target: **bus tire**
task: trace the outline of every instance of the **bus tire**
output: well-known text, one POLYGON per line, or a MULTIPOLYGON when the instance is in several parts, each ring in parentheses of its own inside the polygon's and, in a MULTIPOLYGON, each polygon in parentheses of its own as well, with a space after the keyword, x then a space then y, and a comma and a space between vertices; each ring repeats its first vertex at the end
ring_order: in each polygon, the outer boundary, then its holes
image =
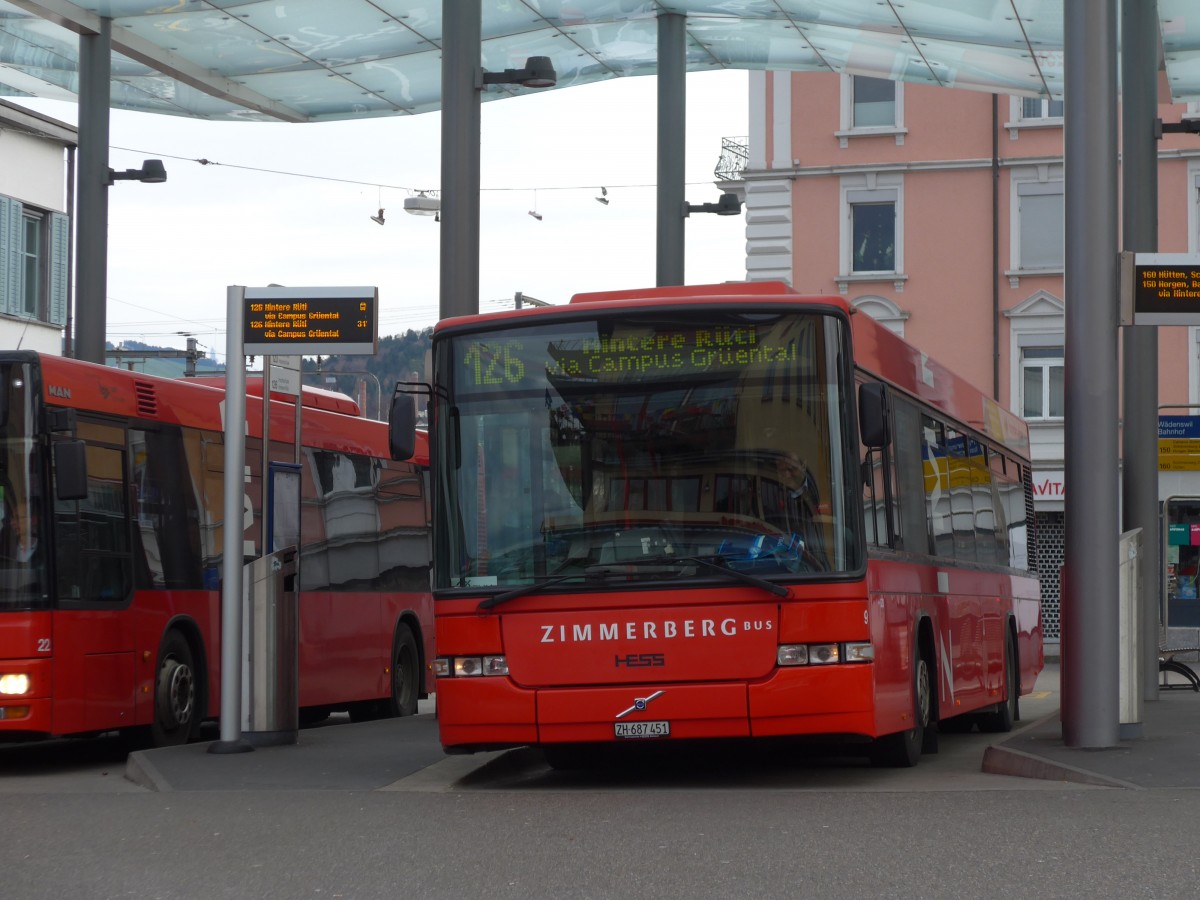
POLYGON ((1011 631, 1006 639, 1004 679, 1005 683, 1006 697, 1004 701, 996 705, 995 710, 979 714, 978 721, 980 731, 987 733, 1006 733, 1011 731, 1019 717, 1019 669, 1011 631))
POLYGON ((418 645, 410 626, 404 623, 397 623, 392 652, 390 715, 395 716, 410 716, 416 714, 420 692, 422 675, 418 645))
POLYGON ((913 666, 913 709, 914 727, 908 730, 880 737, 873 742, 870 753, 871 764, 880 767, 905 768, 917 765, 926 742, 925 735, 927 729, 931 728, 932 696, 932 686, 928 661, 920 652, 919 647, 915 650, 913 666))
POLYGON ((153 745, 158 747, 185 744, 194 737, 199 723, 197 677, 192 652, 188 642, 179 631, 172 629, 165 636, 159 651, 154 690, 154 715, 151 727, 151 738, 153 745))

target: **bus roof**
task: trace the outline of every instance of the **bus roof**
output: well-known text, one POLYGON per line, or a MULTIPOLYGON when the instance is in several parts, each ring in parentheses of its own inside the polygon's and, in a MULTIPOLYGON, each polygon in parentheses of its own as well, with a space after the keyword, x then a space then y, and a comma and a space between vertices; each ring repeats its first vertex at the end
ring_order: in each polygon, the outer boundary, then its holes
MULTIPOLYGON (((43 398, 49 404, 132 418, 168 422, 179 425, 219 431, 223 429, 221 403, 225 396, 223 376, 172 379, 46 354, 21 352, 3 355, 11 358, 38 359, 41 365, 43 398)), ((323 448, 380 457, 388 457, 386 423, 360 417, 358 405, 346 396, 317 388, 303 387, 304 423, 312 428, 305 442, 323 448)), ((290 441, 294 431, 294 403, 289 395, 272 392, 271 436, 290 441)), ((251 436, 261 435, 262 376, 247 379, 246 392, 255 401, 246 413, 251 436)), ((426 433, 419 431, 413 463, 428 466, 428 442, 426 433)))

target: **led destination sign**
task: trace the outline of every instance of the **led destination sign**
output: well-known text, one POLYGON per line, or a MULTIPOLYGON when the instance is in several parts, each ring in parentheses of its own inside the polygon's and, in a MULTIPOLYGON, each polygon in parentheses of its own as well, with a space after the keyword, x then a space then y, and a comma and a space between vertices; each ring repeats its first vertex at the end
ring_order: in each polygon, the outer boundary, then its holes
POLYGON ((296 355, 333 353, 348 354, 375 354, 377 345, 377 290, 372 287, 351 287, 347 288, 246 288, 243 317, 244 351, 248 354, 279 354, 296 355))
POLYGON ((1132 286, 1134 325, 1179 325, 1200 324, 1200 256, 1191 254, 1159 254, 1133 253, 1132 286))
POLYGON ((792 319, 782 326, 724 326, 668 329, 622 335, 540 341, 535 337, 464 343, 461 361, 469 384, 482 388, 520 385, 527 374, 544 375, 551 379, 578 379, 582 381, 617 382, 668 377, 704 372, 735 371, 775 363, 796 363, 804 335, 812 336, 812 330, 792 319))

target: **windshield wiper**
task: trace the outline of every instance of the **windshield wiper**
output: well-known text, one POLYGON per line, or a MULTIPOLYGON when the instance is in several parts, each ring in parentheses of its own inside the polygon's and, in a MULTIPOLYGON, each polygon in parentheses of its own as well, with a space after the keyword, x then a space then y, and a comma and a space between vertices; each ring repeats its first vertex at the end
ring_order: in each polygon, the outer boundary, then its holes
POLYGON ((636 559, 609 566, 590 566, 587 571, 598 569, 611 570, 610 574, 616 573, 624 567, 636 567, 641 571, 651 570, 656 574, 678 574, 677 567, 681 565, 693 564, 721 574, 727 577, 767 591, 777 596, 786 597, 790 594, 785 587, 774 582, 729 567, 724 557, 716 557, 720 562, 708 558, 692 556, 655 556, 640 560, 636 559))
MULTIPOLYGON (((625 560, 618 563, 588 565, 581 571, 558 575, 553 573, 542 580, 525 584, 481 600, 476 609, 490 609, 514 599, 536 593, 574 579, 603 580, 616 576, 627 576, 636 572, 642 574, 679 576, 683 567, 693 565, 718 573, 726 577, 761 589, 781 597, 789 596, 787 588, 774 582, 732 568, 725 564, 724 557, 717 557, 721 562, 701 557, 683 556, 656 556, 642 559, 625 560)), ((579 560, 572 559, 567 563, 573 563, 579 560)))
POLYGON ((553 577, 548 577, 543 580, 528 583, 484 599, 477 605, 477 609, 489 609, 519 597, 539 592, 549 587, 577 578, 583 577, 584 573, 579 572, 553 577))

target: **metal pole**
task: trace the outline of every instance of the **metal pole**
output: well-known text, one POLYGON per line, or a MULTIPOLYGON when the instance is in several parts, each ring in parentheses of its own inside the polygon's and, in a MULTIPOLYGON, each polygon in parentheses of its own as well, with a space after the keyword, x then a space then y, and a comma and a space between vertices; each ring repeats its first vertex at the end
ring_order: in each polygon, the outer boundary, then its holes
POLYGON ((1065 744, 1075 748, 1113 747, 1119 741, 1118 575, 1117 337, 1118 305, 1116 66, 1116 0, 1064 0, 1065 129, 1065 255, 1066 315, 1065 368, 1065 474, 1072 487, 1066 495, 1066 539, 1062 645, 1062 723, 1065 744))
POLYGON ((76 284, 75 345, 77 358, 100 364, 105 362, 107 253, 109 111, 111 91, 111 19, 99 18, 99 32, 92 34, 81 34, 79 38, 79 108, 78 197, 75 223, 76 237, 76 284))
POLYGON ((268 503, 270 493, 269 489, 270 431, 270 401, 271 355, 263 355, 262 414, 261 474, 260 511, 261 541, 259 556, 265 556, 269 552, 270 542, 268 503))
POLYGON ((456 0, 443 5, 441 156, 440 318, 478 313, 479 308, 480 180, 481 0, 456 0))
MULTIPOLYGON (((1142 700, 1158 700, 1159 580, 1161 549, 1158 507, 1157 424, 1158 412, 1158 327, 1142 325, 1123 328, 1123 467, 1122 490, 1123 531, 1142 527, 1142 560, 1139 569, 1141 609, 1141 642, 1137 657, 1141 667, 1142 700)), ((1157 251, 1158 190, 1156 145, 1158 32, 1157 0, 1121 4, 1122 46, 1123 250, 1138 252, 1157 251)))
POLYGON ((658 63, 657 86, 658 113, 657 136, 657 270, 656 284, 660 286, 681 285, 685 279, 685 232, 686 87, 686 16, 674 13, 658 15, 658 63))
POLYGON ((243 350, 242 319, 244 286, 228 286, 227 291, 227 336, 224 423, 223 557, 222 563, 220 740, 208 746, 211 753, 231 753, 251 751, 253 747, 241 738, 243 561, 243 511, 245 454, 246 399, 245 392, 246 376, 243 350))

